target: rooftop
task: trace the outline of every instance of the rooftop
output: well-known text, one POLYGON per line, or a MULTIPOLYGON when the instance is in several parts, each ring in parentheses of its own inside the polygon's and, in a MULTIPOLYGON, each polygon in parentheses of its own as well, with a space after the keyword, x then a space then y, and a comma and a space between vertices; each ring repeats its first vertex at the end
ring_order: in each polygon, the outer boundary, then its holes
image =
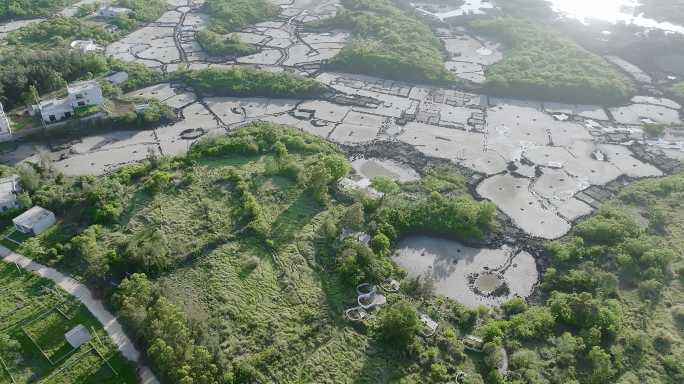
POLYGON ((20 178, 16 175, 11 175, 11 176, 0 178, 0 198, 8 194, 16 192, 19 188, 18 183, 20 178))
POLYGON ((14 218, 13 222, 17 224, 27 228, 31 228, 35 226, 35 224, 40 222, 46 218, 55 214, 46 209, 39 206, 34 206, 25 212, 15 218, 14 218))
POLYGON ((82 325, 78 325, 63 335, 67 341, 73 348, 77 348, 86 343, 90 340, 91 336, 89 332, 86 327, 82 325))
POLYGON ((55 98, 53 99, 46 100, 40 102, 39 107, 42 111, 43 110, 47 108, 54 108, 61 107, 65 105, 69 105, 70 106, 69 100, 67 99, 61 99, 55 98))
POLYGON ((99 88, 99 84, 94 80, 89 80, 85 81, 82 81, 73 83, 68 85, 68 92, 69 94, 76 93, 88 90, 94 88, 99 88))

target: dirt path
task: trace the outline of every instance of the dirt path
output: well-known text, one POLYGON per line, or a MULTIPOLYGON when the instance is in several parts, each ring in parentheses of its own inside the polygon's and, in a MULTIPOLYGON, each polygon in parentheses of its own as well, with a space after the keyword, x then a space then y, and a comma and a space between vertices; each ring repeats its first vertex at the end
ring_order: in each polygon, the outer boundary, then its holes
POLYGON ((61 288, 78 299, 100 322, 118 349, 125 358, 133 363, 137 364, 139 377, 141 384, 160 384, 152 371, 146 366, 139 364, 140 353, 128 337, 123 330, 121 325, 117 320, 104 306, 101 301, 94 298, 90 290, 84 285, 52 268, 39 264, 24 256, 15 253, 3 246, 0 246, 0 258, 7 263, 15 264, 24 269, 54 282, 61 288))

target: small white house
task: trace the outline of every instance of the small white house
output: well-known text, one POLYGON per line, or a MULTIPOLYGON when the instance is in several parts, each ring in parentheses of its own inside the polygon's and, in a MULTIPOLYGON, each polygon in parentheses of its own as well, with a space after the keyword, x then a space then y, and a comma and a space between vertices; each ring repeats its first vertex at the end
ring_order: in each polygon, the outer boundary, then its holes
POLYGON ((0 102, 0 141, 5 141, 11 139, 12 137, 11 127, 10 122, 5 113, 2 105, 0 102))
POLYGON ((78 325, 63 335, 66 340, 74 349, 78 348, 82 345, 90 341, 91 337, 90 333, 86 327, 82 325, 78 325))
POLYGON ((131 9, 120 7, 115 7, 107 5, 100 8, 97 13, 98 16, 104 18, 114 18, 114 17, 126 15, 132 11, 131 9))
POLYGON ((104 47, 98 44, 93 40, 75 40, 70 43, 70 47, 73 49, 79 49, 82 53, 97 52, 102 52, 106 49, 104 47))
POLYGON ((0 178, 0 212, 4 212, 8 210, 18 208, 17 195, 21 190, 19 183, 19 177, 16 175, 12 175, 8 177, 0 178))
POLYGON ((56 218, 53 212, 38 206, 35 206, 13 219, 13 223, 16 229, 20 232, 29 235, 38 235, 56 223, 56 218))
POLYGON ((67 90, 68 94, 67 98, 61 99, 53 99, 41 102, 39 108, 43 120, 47 123, 55 122, 72 117, 74 113, 75 108, 88 106, 99 105, 103 104, 105 100, 102 93, 102 90, 98 82, 94 80, 90 80, 73 83, 67 86, 67 90))
POLYGON ((103 96, 101 87, 97 81, 93 80, 83 81, 70 84, 67 88, 68 94, 68 98, 70 101, 73 108, 95 105, 100 105, 105 101, 103 96))
POLYGON ((54 122, 73 117, 74 109, 68 99, 52 99, 43 101, 39 104, 38 108, 44 122, 48 123, 54 122))

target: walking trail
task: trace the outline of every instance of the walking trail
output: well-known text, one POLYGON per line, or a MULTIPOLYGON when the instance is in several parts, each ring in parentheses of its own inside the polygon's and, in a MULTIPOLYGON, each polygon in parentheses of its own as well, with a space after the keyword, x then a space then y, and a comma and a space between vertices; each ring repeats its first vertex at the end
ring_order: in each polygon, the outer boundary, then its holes
POLYGON ((95 299, 91 291, 84 285, 52 268, 39 264, 28 258, 19 254, 13 252, 7 248, 0 245, 0 259, 7 263, 15 264, 21 268, 54 282, 61 288, 78 299, 98 320, 103 326, 105 330, 124 357, 138 366, 139 379, 141 384, 159 384, 158 380, 152 371, 146 366, 139 363, 140 357, 140 353, 126 334, 118 321, 104 306, 100 300, 95 299))

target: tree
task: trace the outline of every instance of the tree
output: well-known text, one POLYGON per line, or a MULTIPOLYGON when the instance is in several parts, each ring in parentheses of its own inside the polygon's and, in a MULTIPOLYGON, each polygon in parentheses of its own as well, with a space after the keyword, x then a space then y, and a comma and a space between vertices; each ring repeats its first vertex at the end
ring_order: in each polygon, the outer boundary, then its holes
POLYGON ((401 286, 402 290, 409 295, 417 298, 428 299, 434 295, 434 279, 429 271, 424 274, 416 276, 412 278, 407 278, 402 282, 401 286))
POLYGON ((372 179, 371 182, 371 187, 384 194, 381 199, 381 204, 387 195, 392 195, 397 193, 401 190, 399 186, 394 179, 384 176, 380 176, 372 179))
POLYGON ((501 308, 507 316, 510 316, 521 313, 526 311, 528 307, 527 303, 525 299, 521 297, 515 297, 505 302, 501 306, 501 308))
POLYGON ((167 188, 171 181, 171 176, 168 172, 159 170, 154 170, 145 183, 145 184, 148 189, 154 193, 162 191, 167 188))
POLYGON ((552 333, 555 323, 555 319, 547 307, 534 307, 522 313, 512 316, 510 320, 510 331, 514 338, 530 340, 535 339, 544 339, 552 333))
POLYGON ((145 325, 147 320, 148 308, 155 299, 154 291, 154 287, 145 274, 141 273, 135 273, 123 280, 112 297, 112 302, 118 311, 118 315, 129 325, 135 330, 138 337, 145 335, 145 325))
POLYGON ((32 200, 29 194, 28 193, 24 191, 25 192, 20 192, 17 196, 17 201, 20 207, 26 209, 27 209, 33 206, 32 200))
POLYGON ((309 176, 307 184, 319 201, 325 201, 328 197, 328 190, 331 185, 336 183, 351 171, 351 166, 345 157, 335 154, 325 154, 319 156, 317 160, 308 169, 309 176))
POLYGON ((374 326, 374 331, 379 340, 388 346, 405 349, 412 343, 416 334, 419 329, 419 319, 416 309, 411 305, 404 301, 400 301, 389 306, 382 311, 379 318, 374 326))
POLYGON ((371 239, 370 244, 372 250, 378 255, 385 257, 390 253, 391 243, 388 237, 382 233, 378 233, 371 239))
POLYGON ((102 226, 95 225, 88 228, 79 235, 72 238, 71 243, 74 256, 84 261, 86 264, 85 272, 86 276, 92 279, 103 279, 109 270, 109 263, 115 256, 115 251, 108 249, 98 242, 98 238, 102 231, 102 226))
POLYGON ((30 164, 22 164, 17 167, 17 172, 20 178, 20 183, 23 189, 29 192, 35 192, 40 186, 40 176, 34 167, 30 164))
POLYGON ((359 230, 363 225, 365 221, 363 205, 359 202, 355 202, 346 210, 341 222, 343 227, 352 230, 359 230))
POLYGON ((556 347, 555 351, 556 357, 556 362, 562 367, 569 367, 575 365, 577 354, 585 348, 582 338, 574 337, 570 332, 565 332, 553 340, 556 347))
POLYGON ((173 262, 170 252, 168 240, 164 233, 159 228, 143 231, 129 241, 125 248, 125 257, 135 266, 138 271, 154 274, 160 273, 168 269, 173 262))
POLYGON ((610 355, 597 346, 593 346, 588 355, 591 368, 591 382, 595 384, 603 384, 609 382, 611 378, 615 375, 615 369, 613 368, 610 355))
POLYGON ((0 333, 0 355, 2 355, 6 361, 12 361, 19 357, 21 351, 21 347, 20 343, 8 335, 4 333, 0 333))

